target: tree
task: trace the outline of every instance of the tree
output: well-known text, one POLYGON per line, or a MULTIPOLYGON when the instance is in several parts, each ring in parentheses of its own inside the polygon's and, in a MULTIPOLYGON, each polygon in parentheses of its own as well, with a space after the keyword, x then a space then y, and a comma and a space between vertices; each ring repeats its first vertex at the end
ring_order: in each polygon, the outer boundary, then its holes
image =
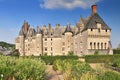
POLYGON ((117 49, 119 49, 120 51, 120 45, 119 43, 117 49))
POLYGON ((15 49, 16 50, 12 51, 10 55, 13 56, 18 56, 19 58, 20 55, 19 50, 15 49))

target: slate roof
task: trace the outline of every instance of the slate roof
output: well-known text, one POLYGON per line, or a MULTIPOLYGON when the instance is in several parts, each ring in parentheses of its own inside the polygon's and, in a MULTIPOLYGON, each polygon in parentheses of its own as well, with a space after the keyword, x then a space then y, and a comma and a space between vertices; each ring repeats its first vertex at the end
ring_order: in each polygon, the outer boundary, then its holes
POLYGON ((65 32, 69 32, 73 33, 71 28, 69 23, 66 28, 64 34, 65 32))
POLYGON ((22 29, 21 29, 19 33, 20 36, 24 36, 24 33, 22 29))
POLYGON ((39 28, 41 27, 37 27, 37 34, 42 34, 42 30, 39 28))
POLYGON ((99 15, 98 13, 93 13, 95 14, 91 16, 85 25, 85 28, 82 30, 84 31, 88 29, 96 29, 97 27, 97 23, 100 23, 101 25, 102 30, 103 29, 107 29, 111 30, 108 26, 99 15))

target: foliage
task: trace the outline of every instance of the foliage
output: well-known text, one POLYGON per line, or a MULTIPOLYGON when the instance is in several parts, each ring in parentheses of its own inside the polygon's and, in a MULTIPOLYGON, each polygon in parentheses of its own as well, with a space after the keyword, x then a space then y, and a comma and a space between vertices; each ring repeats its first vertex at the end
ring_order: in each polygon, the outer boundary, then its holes
POLYGON ((19 57, 20 55, 19 51, 16 49, 13 51, 12 51, 10 55, 13 56, 19 57))
POLYGON ((73 51, 69 51, 68 54, 68 56, 74 56, 74 52, 73 51))
POLYGON ((113 54, 120 54, 120 49, 113 49, 113 54))
POLYGON ((95 50, 94 55, 98 55, 99 53, 99 51, 97 50, 95 50))
POLYGON ((59 72, 64 73, 64 76, 65 80, 79 80, 82 76, 84 74, 88 72, 89 72, 93 71, 91 67, 86 63, 85 63, 75 60, 65 59, 67 60, 57 60, 54 62, 53 69, 56 70, 61 71, 59 72))
POLYGON ((117 49, 119 49, 120 51, 120 45, 119 43, 117 49))
POLYGON ((48 64, 52 65, 54 62, 55 61, 59 59, 60 60, 70 59, 73 60, 78 60, 80 58, 77 56, 40 56, 40 58, 44 61, 45 61, 46 64, 48 64))
POLYGON ((0 51, 0 55, 3 55, 2 51, 1 53, 0 51))
POLYGON ((89 63, 105 63, 112 62, 116 60, 120 60, 120 55, 86 55, 85 57, 85 61, 89 63))
MULTIPOLYGON (((44 80, 45 72, 45 64, 39 60, 38 59, 24 58, 18 58, 6 56, 0 56, 0 75, 4 75, 3 76, 2 80, 3 79, 4 80, 8 80, 9 77, 16 78, 16 80, 29 80, 27 79, 32 80, 44 80)), ((0 77, 1 80, 1 76, 0 77)))
POLYGON ((104 73, 106 74, 102 74, 98 76, 97 75, 97 80, 120 80, 120 74, 117 73, 112 71, 108 71, 106 72, 104 73))
POLYGON ((83 78, 81 77, 88 73, 90 72, 91 74, 93 71, 93 70, 90 66, 89 64, 85 63, 77 63, 77 64, 73 66, 71 74, 71 78, 76 80, 80 80, 78 79, 83 78))
POLYGON ((15 45, 13 44, 8 43, 4 42, 0 42, 0 46, 7 48, 13 48, 11 49, 15 48, 15 45))
POLYGON ((114 60, 112 64, 113 67, 117 67, 120 68, 120 60, 114 60))

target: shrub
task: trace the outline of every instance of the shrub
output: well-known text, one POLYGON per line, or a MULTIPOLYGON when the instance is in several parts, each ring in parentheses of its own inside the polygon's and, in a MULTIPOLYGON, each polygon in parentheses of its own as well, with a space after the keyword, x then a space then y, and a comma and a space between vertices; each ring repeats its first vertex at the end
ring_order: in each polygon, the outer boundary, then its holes
POLYGON ((85 57, 85 61, 89 63, 104 63, 113 62, 115 60, 120 60, 120 55, 86 55, 85 57))
POLYGON ((57 70, 64 74, 64 79, 67 80, 79 80, 83 74, 87 74, 85 73, 90 72, 94 70, 88 65, 90 64, 85 63, 75 60, 65 59, 67 60, 64 60, 60 61, 62 60, 57 60, 54 62, 53 69, 56 70, 57 70))
POLYGON ((113 49, 113 54, 120 54, 120 49, 113 49))
POLYGON ((60 60, 70 59, 73 60, 78 60, 80 58, 77 56, 41 56, 40 58, 44 61, 45 61, 46 64, 48 64, 52 65, 54 62, 55 61, 59 59, 60 60))
POLYGON ((74 52, 73 51, 69 51, 68 54, 68 56, 74 56, 74 52))
POLYGON ((4 80, 8 80, 8 78, 16 78, 16 80, 29 80, 27 79, 32 80, 44 80, 45 72, 45 64, 39 60, 38 59, 24 58, 19 58, 19 59, 14 57, 2 56, 0 56, 0 75, 3 75, 2 79, 4 80))
POLYGON ((113 61, 112 65, 113 67, 117 67, 120 68, 120 60, 116 60, 114 61, 113 61))
POLYGON ((120 74, 117 73, 112 71, 107 71, 109 72, 105 72, 105 74, 102 74, 97 77, 97 80, 120 80, 120 74))
POLYGON ((95 50, 94 55, 98 55, 99 53, 99 51, 97 50, 95 50))

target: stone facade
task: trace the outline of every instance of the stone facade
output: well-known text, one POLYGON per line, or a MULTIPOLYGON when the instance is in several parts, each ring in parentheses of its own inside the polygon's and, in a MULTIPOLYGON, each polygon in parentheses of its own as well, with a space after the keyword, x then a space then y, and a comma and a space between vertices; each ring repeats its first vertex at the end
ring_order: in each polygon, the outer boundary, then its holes
POLYGON ((69 51, 73 51, 75 55, 81 56, 84 55, 89 55, 94 54, 95 51, 98 50, 100 54, 113 54, 112 49, 111 43, 110 42, 111 30, 108 26, 99 15, 97 12, 97 7, 98 6, 94 5, 92 7, 92 13, 90 17, 86 18, 86 19, 81 17, 80 20, 81 21, 77 23, 76 22, 74 27, 71 27, 68 23, 66 27, 60 26, 60 24, 56 24, 56 26, 55 27, 51 27, 51 26, 49 23, 47 28, 44 24, 42 28, 38 27, 37 27, 36 31, 34 28, 31 28, 28 22, 24 22, 24 23, 19 33, 19 36, 15 39, 16 49, 18 49, 20 53, 21 56, 27 55, 25 56, 33 55, 37 56, 46 54, 49 55, 67 55, 69 51))

